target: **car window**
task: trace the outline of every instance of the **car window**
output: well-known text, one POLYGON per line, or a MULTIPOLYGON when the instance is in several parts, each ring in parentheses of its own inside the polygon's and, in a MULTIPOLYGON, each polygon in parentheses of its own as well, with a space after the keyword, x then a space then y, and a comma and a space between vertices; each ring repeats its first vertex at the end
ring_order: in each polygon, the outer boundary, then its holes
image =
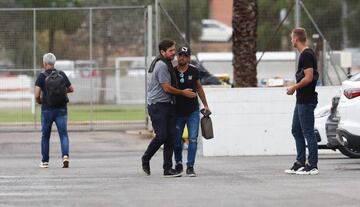
POLYGON ((205 28, 219 28, 219 26, 215 24, 209 23, 204 23, 203 26, 205 28))
POLYGON ((360 81, 360 73, 358 73, 354 75, 348 80, 353 81, 360 81))

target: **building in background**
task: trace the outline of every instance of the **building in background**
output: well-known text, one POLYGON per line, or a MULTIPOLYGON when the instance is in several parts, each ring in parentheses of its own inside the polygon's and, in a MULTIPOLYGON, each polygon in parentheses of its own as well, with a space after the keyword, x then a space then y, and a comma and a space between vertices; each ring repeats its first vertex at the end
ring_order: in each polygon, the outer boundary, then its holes
POLYGON ((214 19, 222 22, 231 27, 232 25, 232 12, 233 0, 209 0, 209 7, 210 13, 209 11, 210 16, 209 17, 210 19, 214 19))

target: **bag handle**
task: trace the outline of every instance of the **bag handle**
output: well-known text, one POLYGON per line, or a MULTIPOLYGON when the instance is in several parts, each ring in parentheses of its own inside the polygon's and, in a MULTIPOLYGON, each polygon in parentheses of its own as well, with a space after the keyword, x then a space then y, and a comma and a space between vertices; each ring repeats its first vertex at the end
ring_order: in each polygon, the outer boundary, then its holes
POLYGON ((211 111, 207 110, 205 110, 205 108, 201 109, 200 111, 204 116, 208 117, 212 114, 211 111))

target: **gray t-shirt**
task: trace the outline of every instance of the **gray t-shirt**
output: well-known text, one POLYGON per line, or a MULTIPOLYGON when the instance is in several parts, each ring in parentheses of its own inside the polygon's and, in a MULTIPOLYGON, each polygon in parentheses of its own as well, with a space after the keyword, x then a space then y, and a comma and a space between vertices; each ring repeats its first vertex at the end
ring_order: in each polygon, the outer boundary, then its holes
POLYGON ((163 90, 160 84, 166 83, 171 84, 171 76, 168 70, 167 66, 163 61, 159 60, 155 64, 153 72, 148 74, 147 86, 148 86, 147 90, 148 94, 147 98, 147 102, 149 105, 161 102, 171 102, 171 95, 163 90))

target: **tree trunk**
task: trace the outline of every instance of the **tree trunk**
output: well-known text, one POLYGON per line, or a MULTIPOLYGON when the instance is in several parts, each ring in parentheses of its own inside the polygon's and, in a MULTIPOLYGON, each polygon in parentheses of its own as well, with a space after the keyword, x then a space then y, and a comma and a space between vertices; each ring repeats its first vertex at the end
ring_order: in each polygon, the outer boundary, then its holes
POLYGON ((50 27, 49 30, 49 34, 48 32, 49 38, 48 36, 49 40, 49 49, 48 47, 49 51, 48 52, 54 53, 55 37, 55 28, 50 27))
POLYGON ((256 49, 257 27, 257 4, 256 0, 233 0, 233 17, 232 21, 233 27, 233 47, 234 87, 257 87, 257 82, 256 59, 256 55, 257 47, 256 49))
MULTIPOLYGON (((106 70, 102 70, 100 74, 101 77, 100 82, 101 89, 99 95, 99 104, 105 104, 106 88, 106 78, 107 70, 105 69, 106 70)), ((103 41, 103 46, 102 44, 103 49, 102 66, 106 68, 107 67, 108 51, 108 41, 107 39, 103 41)))

